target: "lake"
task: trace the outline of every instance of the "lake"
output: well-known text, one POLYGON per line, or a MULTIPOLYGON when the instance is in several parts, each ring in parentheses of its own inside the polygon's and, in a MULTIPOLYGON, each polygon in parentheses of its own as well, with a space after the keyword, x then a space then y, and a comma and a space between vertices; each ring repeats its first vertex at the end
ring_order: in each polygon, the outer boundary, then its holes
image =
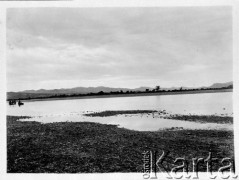
POLYGON ((232 125, 219 124, 215 123, 205 123, 191 122, 175 120, 163 119, 158 116, 153 116, 149 114, 122 115, 107 117, 89 117, 83 116, 84 113, 97 112, 108 110, 164 110, 171 114, 185 114, 208 115, 220 115, 233 116, 232 99, 232 92, 224 92, 222 93, 187 94, 174 95, 154 96, 119 97, 109 98, 81 99, 77 99, 65 100, 24 102, 24 106, 8 106, 7 111, 7 115, 22 116, 30 116, 35 117, 32 120, 44 123, 67 121, 84 121, 97 122, 105 124, 117 124, 122 127, 134 130, 147 131, 154 131, 156 130, 174 127, 181 127, 185 129, 232 129, 232 125))

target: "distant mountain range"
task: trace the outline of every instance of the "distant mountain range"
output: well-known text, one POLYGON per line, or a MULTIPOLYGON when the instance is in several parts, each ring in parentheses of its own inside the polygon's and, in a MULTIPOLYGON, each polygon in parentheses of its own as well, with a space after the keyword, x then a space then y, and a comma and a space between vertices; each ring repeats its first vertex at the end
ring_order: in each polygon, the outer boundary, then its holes
POLYGON ((57 89, 47 90, 43 89, 35 90, 27 90, 19 92, 16 93, 27 93, 44 94, 82 94, 93 93, 97 93, 101 91, 105 92, 118 91, 145 91, 145 89, 152 89, 154 88, 145 87, 141 87, 133 89, 127 88, 114 88, 108 87, 101 86, 97 87, 78 87, 67 89, 57 89))
MULTIPOLYGON (((44 97, 54 95, 67 94, 65 95, 76 94, 80 94, 97 93, 101 91, 102 91, 106 93, 120 91, 126 92, 127 91, 144 91, 147 89, 152 90, 155 88, 147 87, 141 87, 132 89, 128 88, 114 88, 108 87, 101 86, 97 87, 78 87, 67 89, 62 89, 64 88, 58 89, 54 89, 48 90, 44 89, 34 90, 28 90, 17 92, 7 92, 7 98, 10 99, 18 99, 18 98, 22 99, 30 97, 32 98, 37 97, 44 97)), ((225 83, 216 83, 210 86, 206 87, 196 87, 198 88, 192 87, 182 87, 183 91, 185 89, 214 88, 221 88, 231 86, 233 85, 233 82, 227 82, 225 83)), ((162 88, 162 87, 159 89, 164 90, 169 90, 180 89, 181 87, 162 88)))

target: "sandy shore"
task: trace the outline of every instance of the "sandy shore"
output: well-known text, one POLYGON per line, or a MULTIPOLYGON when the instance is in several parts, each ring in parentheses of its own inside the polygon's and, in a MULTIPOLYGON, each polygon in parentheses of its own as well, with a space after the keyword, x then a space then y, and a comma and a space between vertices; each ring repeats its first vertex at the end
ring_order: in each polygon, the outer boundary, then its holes
POLYGON ((51 98, 33 99, 25 100, 21 100, 25 102, 32 101, 49 101, 62 100, 79 99, 85 99, 102 98, 109 98, 124 97, 128 97, 145 96, 154 96, 171 95, 189 94, 212 93, 217 93, 228 92, 232 92, 232 89, 219 89, 217 90, 205 90, 187 91, 169 92, 161 92, 147 93, 129 94, 121 94, 103 95, 97 95, 87 96, 71 97, 67 97, 51 98))

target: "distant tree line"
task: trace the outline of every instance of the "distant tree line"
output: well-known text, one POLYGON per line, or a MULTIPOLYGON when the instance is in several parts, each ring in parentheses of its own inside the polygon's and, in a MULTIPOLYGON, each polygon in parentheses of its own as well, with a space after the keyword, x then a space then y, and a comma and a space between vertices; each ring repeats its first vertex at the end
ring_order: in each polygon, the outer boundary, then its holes
MULTIPOLYGON (((195 91, 212 90, 229 89, 233 89, 233 85, 228 85, 230 86, 219 88, 202 88, 188 89, 178 88, 180 89, 166 90, 160 89, 160 86, 155 86, 157 87, 151 90, 149 89, 145 89, 145 91, 121 91, 112 91, 108 92, 100 91, 97 93, 78 94, 58 94, 50 95, 48 94, 44 96, 40 96, 32 97, 29 95, 28 97, 22 98, 21 99, 22 100, 39 99, 57 98, 75 97, 93 96, 108 95, 134 94, 151 93, 157 93, 174 92, 181 92, 185 91, 186 92, 191 91, 195 91)), ((15 100, 19 99, 19 98, 15 99, 7 99, 8 101, 13 100, 15 100)))

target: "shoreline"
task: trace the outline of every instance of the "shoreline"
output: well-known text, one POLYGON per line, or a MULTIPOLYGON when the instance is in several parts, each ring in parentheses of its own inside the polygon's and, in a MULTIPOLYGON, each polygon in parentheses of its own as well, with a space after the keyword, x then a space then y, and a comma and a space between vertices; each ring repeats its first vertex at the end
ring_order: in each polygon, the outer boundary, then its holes
MULTIPOLYGON (((175 166, 173 160, 178 157, 183 157, 190 159, 197 157, 207 157, 209 152, 220 159, 227 157, 234 159, 234 144, 233 142, 234 136, 232 131, 216 130, 167 130, 151 132, 152 131, 136 131, 118 127, 115 125, 111 125, 89 122, 64 122, 44 124, 33 121, 18 121, 20 119, 29 117, 11 116, 7 116, 7 173, 80 173, 133 172, 143 172, 143 167, 142 154, 146 151, 154 151, 163 150, 171 153, 164 159, 170 169, 175 166)), ((199 165, 199 172, 206 172, 206 165, 199 165)), ((217 162, 213 167, 212 171, 216 172, 221 167, 217 162)), ((189 172, 193 172, 192 165, 190 162, 188 169, 189 172)))
POLYGON ((229 92, 233 92, 233 89, 220 89, 218 90, 203 90, 187 91, 169 92, 144 93, 130 94, 120 94, 102 95, 91 95, 71 97, 60 97, 54 98, 30 99, 22 100, 23 102, 27 102, 44 101, 49 101, 62 100, 66 100, 83 99, 88 99, 105 98, 109 98, 126 97, 130 97, 147 96, 156 96, 173 95, 195 94, 212 93, 216 93, 229 92))

